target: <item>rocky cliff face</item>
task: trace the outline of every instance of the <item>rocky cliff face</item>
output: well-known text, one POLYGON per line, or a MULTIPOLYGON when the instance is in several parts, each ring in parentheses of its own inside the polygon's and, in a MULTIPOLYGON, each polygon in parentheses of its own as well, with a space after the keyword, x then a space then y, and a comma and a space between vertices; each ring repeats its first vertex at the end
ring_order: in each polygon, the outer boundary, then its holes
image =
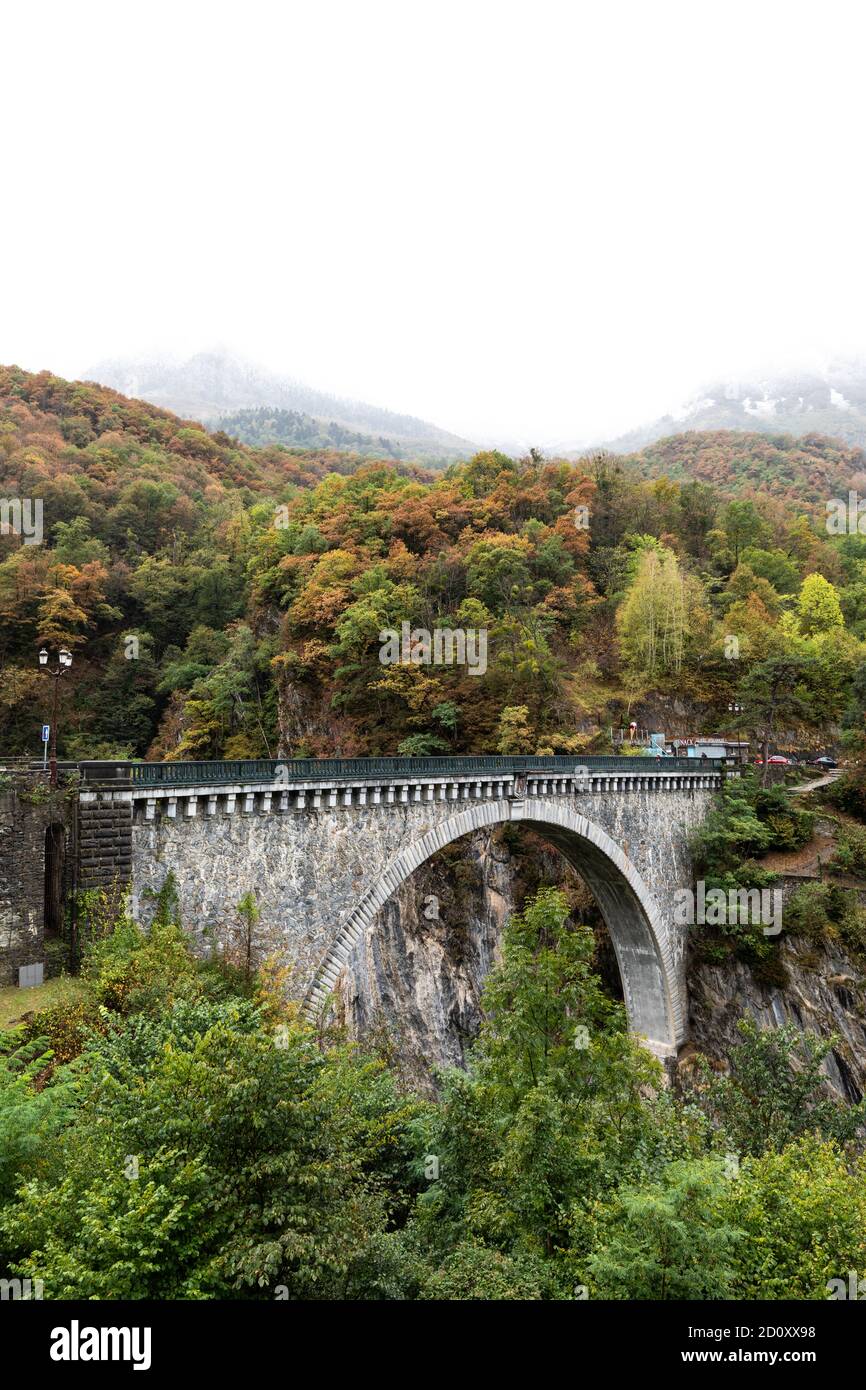
POLYGON ((773 1028, 788 1023, 804 1031, 813 1031, 824 1037, 837 1033, 839 1041, 825 1063, 830 1088, 849 1103, 858 1103, 866 1092, 866 997, 861 969, 836 947, 817 948, 811 943, 794 937, 781 938, 779 945, 784 965, 785 984, 776 988, 759 983, 747 966, 732 960, 721 966, 693 963, 688 975, 691 1016, 691 1041, 684 1053, 699 1050, 712 1058, 724 1060, 738 1039, 737 1021, 750 1016, 760 1028, 773 1028))
MULTIPOLYGON (((338 1019, 355 1038, 366 1038, 385 1050, 408 1083, 429 1093, 435 1090, 438 1070, 463 1065, 481 1022, 480 998, 484 980, 498 957, 502 931, 510 915, 542 884, 557 884, 566 890, 576 919, 597 915, 579 877, 556 851, 523 830, 518 838, 499 828, 477 832, 422 865, 392 898, 356 946, 341 976, 336 990, 338 1019)), ((621 995, 613 950, 602 927, 598 966, 617 998, 621 995)))
POLYGON ((480 1022, 480 997, 483 983, 496 957, 502 930, 515 905, 514 865, 509 852, 493 832, 477 832, 459 845, 457 853, 443 853, 423 865, 393 896, 357 945, 341 976, 337 993, 339 1019, 354 1037, 374 1039, 380 1047, 387 1038, 387 1050, 405 1079, 423 1090, 431 1091, 437 1068, 465 1065, 467 1047, 476 1035, 480 1022))

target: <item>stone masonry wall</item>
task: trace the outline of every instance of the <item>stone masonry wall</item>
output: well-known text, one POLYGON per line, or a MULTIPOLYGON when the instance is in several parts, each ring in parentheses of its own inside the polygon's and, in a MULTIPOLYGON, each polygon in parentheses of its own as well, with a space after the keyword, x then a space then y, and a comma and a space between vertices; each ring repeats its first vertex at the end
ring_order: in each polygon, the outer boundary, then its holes
POLYGON ((62 792, 50 792, 45 778, 38 774, 15 773, 4 775, 4 786, 0 793, 0 986, 17 985, 19 967, 43 962, 44 956, 45 850, 46 830, 50 824, 63 823, 68 846, 74 809, 62 792))
POLYGON ((79 885, 81 890, 103 889, 108 891, 125 888, 131 880, 132 868, 132 803, 128 798, 111 791, 87 791, 80 794, 78 831, 79 885))

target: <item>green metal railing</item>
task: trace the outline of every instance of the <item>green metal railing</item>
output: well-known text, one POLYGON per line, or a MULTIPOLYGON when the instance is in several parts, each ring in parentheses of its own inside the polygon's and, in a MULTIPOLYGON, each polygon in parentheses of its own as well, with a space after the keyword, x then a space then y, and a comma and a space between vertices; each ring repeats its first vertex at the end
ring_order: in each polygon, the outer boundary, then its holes
POLYGON ((248 783, 379 780, 385 782, 407 777, 440 777, 501 774, 505 778, 520 774, 575 775, 580 768, 593 772, 631 772, 649 776, 687 771, 717 772, 724 767, 723 759, 704 759, 614 756, 582 758, 578 755, 544 757, 485 756, 397 758, 229 760, 151 763, 79 763, 83 782, 126 782, 138 786, 188 786, 248 783))

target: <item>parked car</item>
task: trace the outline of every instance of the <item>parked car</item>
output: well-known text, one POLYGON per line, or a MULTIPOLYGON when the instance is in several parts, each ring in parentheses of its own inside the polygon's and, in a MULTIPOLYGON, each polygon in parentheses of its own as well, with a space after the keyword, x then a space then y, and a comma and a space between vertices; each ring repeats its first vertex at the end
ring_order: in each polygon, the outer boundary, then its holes
POLYGON ((793 760, 783 755, 773 755, 768 758, 768 764, 773 765, 780 765, 787 766, 792 765, 793 760))
POLYGON ((838 766, 837 760, 828 755, 824 755, 811 759, 810 766, 828 769, 836 769, 838 766))

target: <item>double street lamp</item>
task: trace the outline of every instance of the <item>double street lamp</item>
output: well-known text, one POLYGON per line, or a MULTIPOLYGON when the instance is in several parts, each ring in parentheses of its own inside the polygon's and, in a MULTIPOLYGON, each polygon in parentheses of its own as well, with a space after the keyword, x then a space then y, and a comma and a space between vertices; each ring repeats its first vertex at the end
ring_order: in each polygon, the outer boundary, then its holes
POLYGON ((59 678, 67 673, 72 664, 72 653, 64 646, 58 652, 58 663, 56 667, 49 666, 49 651, 43 647, 39 652, 39 667, 42 672, 54 677, 51 724, 50 725, 50 786, 57 786, 57 719, 59 678))

